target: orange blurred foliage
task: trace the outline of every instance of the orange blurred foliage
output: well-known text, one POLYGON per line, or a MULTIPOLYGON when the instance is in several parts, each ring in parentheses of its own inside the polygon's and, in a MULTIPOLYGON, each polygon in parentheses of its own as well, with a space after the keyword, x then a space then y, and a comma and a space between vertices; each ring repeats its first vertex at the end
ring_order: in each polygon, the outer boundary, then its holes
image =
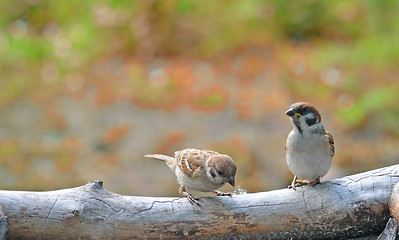
POLYGON ((161 144, 154 149, 156 149, 155 152, 160 153, 168 154, 169 153, 172 151, 171 147, 179 143, 184 140, 185 137, 183 133, 179 131, 172 131, 174 132, 170 132, 162 144, 161 144))
POLYGON ((228 93, 224 90, 222 86, 216 84, 207 88, 201 89, 198 93, 191 95, 191 98, 189 100, 190 107, 195 110, 210 112, 215 112, 223 110, 227 105, 230 99, 228 93))
POLYGON ((122 125, 115 126, 109 129, 102 135, 102 139, 105 143, 110 144, 120 141, 123 138, 128 134, 130 129, 130 125, 128 124, 120 124, 122 125))

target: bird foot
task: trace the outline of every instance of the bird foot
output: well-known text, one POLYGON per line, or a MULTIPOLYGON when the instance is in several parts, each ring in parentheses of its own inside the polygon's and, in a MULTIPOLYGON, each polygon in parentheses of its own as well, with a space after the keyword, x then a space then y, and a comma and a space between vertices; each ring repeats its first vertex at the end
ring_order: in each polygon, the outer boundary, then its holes
POLYGON ((299 183, 293 183, 289 185, 288 184, 288 189, 291 189, 296 190, 296 187, 301 187, 301 184, 299 183))
POLYGON ((200 198, 197 198, 193 196, 189 193, 186 190, 184 186, 180 186, 179 191, 179 193, 187 197, 187 198, 190 203, 191 204, 195 204, 200 207, 201 207, 201 204, 199 202, 201 201, 200 198))
POLYGON ((317 180, 311 181, 309 182, 309 186, 312 187, 319 183, 320 183, 320 178, 315 179, 317 180))
POLYGON ((230 192, 226 193, 216 190, 212 191, 214 193, 218 196, 232 196, 232 193, 230 192))
POLYGON ((194 204, 200 207, 201 207, 200 200, 201 202, 200 198, 197 198, 188 193, 185 194, 188 200, 191 204, 194 204))
POLYGON ((287 187, 290 189, 296 190, 296 187, 301 187, 301 183, 300 185, 297 181, 297 176, 294 176, 292 183, 287 187))

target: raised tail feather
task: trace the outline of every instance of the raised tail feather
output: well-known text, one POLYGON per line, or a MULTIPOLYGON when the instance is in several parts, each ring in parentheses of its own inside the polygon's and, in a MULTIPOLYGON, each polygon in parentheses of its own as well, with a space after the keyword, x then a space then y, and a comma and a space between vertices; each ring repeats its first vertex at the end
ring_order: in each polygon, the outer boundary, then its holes
POLYGON ((164 161, 169 168, 173 171, 175 171, 175 169, 177 162, 175 158, 166 155, 160 154, 148 154, 144 157, 153 158, 157 160, 164 161))
POLYGON ((145 157, 152 158, 159 160, 168 162, 171 161, 175 161, 175 158, 165 155, 161 154, 148 154, 146 155, 145 156, 145 157))

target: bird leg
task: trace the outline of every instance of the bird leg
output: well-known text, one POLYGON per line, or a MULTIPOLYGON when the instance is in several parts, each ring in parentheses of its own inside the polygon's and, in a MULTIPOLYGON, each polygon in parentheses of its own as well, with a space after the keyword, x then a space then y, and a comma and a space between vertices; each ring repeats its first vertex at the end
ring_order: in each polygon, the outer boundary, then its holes
POLYGON ((309 182, 309 186, 312 187, 319 183, 320 183, 320 178, 319 176, 316 180, 312 181, 309 182))
POLYGON ((218 190, 213 190, 212 192, 214 193, 218 196, 232 196, 232 193, 231 192, 225 193, 218 190))
POLYGON ((297 183, 297 176, 294 176, 294 178, 292 182, 288 187, 290 189, 296 190, 296 187, 301 187, 301 184, 299 183, 297 183))
POLYGON ((179 191, 179 193, 187 197, 188 201, 192 204, 196 204, 197 206, 201 207, 201 204, 199 203, 200 199, 193 196, 189 193, 186 190, 184 186, 180 186, 179 191))

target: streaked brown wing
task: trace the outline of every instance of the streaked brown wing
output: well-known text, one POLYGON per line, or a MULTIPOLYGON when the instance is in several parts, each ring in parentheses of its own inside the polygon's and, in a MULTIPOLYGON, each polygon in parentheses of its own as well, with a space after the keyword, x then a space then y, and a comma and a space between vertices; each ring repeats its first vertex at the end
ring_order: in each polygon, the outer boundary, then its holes
POLYGON ((179 168, 188 176, 191 177, 196 169, 202 167, 205 162, 209 157, 218 153, 211 151, 207 150, 201 151, 203 150, 193 149, 184 149, 184 150, 176 152, 175 154, 179 168))
POLYGON ((330 145, 331 156, 333 157, 335 153, 334 139, 331 133, 330 133, 326 131, 326 135, 328 139, 329 147, 330 145))

